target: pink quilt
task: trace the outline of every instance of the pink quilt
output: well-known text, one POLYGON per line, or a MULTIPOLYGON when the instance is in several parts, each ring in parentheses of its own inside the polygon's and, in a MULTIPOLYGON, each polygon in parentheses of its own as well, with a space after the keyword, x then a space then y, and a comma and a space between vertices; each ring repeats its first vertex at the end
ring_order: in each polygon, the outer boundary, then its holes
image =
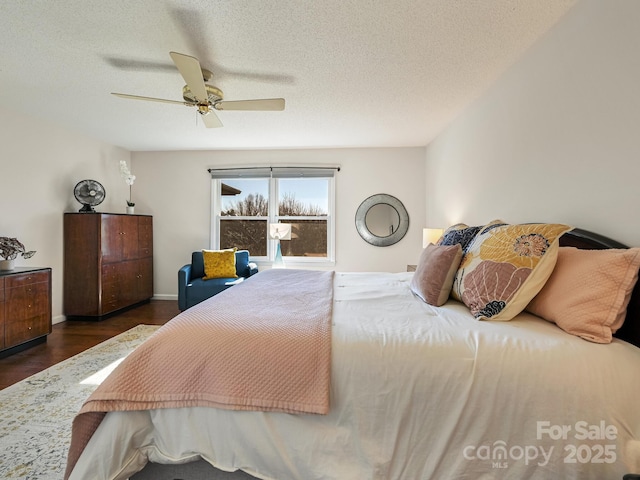
POLYGON ((69 476, 81 453, 107 412, 114 411, 203 406, 237 410, 256 410, 322 414, 328 413, 331 360, 331 323, 333 299, 333 272, 303 270, 275 269, 265 271, 183 312, 162 327, 151 337, 127 357, 87 400, 73 422, 72 438, 65 478, 69 476))

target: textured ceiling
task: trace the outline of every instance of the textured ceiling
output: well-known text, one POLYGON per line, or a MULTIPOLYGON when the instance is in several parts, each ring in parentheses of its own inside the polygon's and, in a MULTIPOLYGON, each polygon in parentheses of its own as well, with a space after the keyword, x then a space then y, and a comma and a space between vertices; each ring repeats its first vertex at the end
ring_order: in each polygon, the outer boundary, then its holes
POLYGON ((572 0, 201 0, 186 1, 128 0, 0 0, 0 107, 42 118, 133 151, 147 150, 391 146, 424 146, 486 89, 576 2, 572 0), (223 128, 206 129, 192 107, 123 99, 110 95, 111 91, 180 101, 184 81, 169 58, 170 50, 194 56, 215 75, 211 82, 223 91, 226 100, 284 97, 287 103, 284 112, 218 112, 223 128))

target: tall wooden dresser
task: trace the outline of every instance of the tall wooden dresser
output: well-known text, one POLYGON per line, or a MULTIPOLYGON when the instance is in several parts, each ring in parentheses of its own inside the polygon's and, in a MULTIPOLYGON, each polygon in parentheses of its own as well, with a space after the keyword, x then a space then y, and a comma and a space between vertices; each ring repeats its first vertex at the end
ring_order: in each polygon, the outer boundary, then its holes
POLYGON ((122 309, 149 300, 153 295, 153 232, 152 217, 147 215, 137 215, 102 213, 64 213, 64 282, 63 309, 66 316, 71 319, 92 317, 96 320, 122 309))
POLYGON ((52 328, 51 285, 51 268, 42 268, 17 267, 13 270, 0 272, 0 358, 4 356, 35 344, 45 341, 52 328))

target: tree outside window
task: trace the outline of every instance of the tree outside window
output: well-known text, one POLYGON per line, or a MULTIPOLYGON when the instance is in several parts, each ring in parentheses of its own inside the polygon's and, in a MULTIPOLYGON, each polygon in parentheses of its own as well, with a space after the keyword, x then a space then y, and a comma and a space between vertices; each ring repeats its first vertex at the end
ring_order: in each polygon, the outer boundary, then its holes
POLYGON ((217 185, 219 212, 216 218, 218 231, 219 248, 235 247, 248 250, 253 258, 260 257, 272 260, 276 243, 268 237, 269 223, 290 223, 292 232, 290 240, 282 240, 280 244, 283 256, 303 261, 323 261, 332 260, 332 230, 331 226, 332 206, 333 177, 306 178, 220 178, 217 185))

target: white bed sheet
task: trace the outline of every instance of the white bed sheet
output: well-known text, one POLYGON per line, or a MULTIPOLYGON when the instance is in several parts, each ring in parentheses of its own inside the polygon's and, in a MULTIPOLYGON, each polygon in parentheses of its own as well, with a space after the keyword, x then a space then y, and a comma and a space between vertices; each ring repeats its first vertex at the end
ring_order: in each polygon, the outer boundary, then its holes
POLYGON ((241 469, 259 478, 272 480, 353 479, 581 479, 622 479, 622 474, 640 470, 640 349, 615 339, 611 345, 593 344, 569 335, 550 323, 525 313, 510 322, 478 322, 463 305, 453 301, 441 308, 431 307, 413 296, 409 289, 410 273, 337 273, 335 279, 332 346, 331 412, 327 415, 299 415, 200 408, 108 413, 77 463, 70 479, 124 479, 143 468, 147 461, 176 464, 202 458, 223 471, 241 469))

